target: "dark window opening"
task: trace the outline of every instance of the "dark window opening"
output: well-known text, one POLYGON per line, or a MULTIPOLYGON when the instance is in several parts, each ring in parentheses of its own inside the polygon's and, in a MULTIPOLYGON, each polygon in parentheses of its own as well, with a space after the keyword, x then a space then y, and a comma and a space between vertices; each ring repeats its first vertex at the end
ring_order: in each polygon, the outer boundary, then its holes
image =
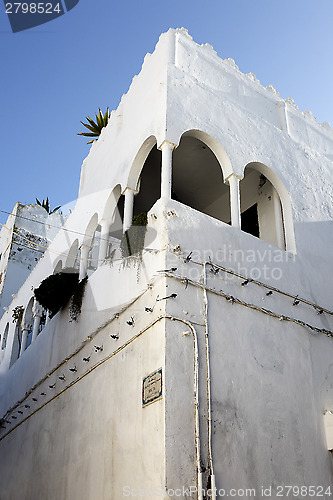
POLYGON ((150 152, 148 156, 141 172, 138 186, 139 192, 134 198, 134 206, 133 215, 137 215, 143 212, 148 212, 160 197, 161 183, 161 151, 157 149, 156 144, 150 152))
POLYGON ((118 201, 117 207, 116 207, 114 216, 114 220, 110 229, 110 231, 109 235, 112 237, 120 240, 122 236, 123 232, 123 227, 124 205, 124 195, 121 195, 118 201))
POLYGON ((223 222, 229 223, 230 219, 230 209, 229 188, 223 181, 223 177, 221 167, 216 157, 210 148, 198 139, 189 135, 183 135, 178 148, 176 148, 173 154, 173 170, 172 199, 223 222))
POLYGON ((246 232, 250 234, 259 238, 259 225, 258 212, 258 208, 257 204, 255 204, 249 208, 242 213, 241 216, 241 229, 246 232))

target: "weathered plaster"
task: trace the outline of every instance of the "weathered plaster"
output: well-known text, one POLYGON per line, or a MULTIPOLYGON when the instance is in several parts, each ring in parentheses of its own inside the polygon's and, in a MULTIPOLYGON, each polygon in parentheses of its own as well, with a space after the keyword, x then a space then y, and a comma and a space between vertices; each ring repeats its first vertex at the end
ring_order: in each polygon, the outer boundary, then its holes
MULTIPOLYGON (((328 412, 333 410, 332 358, 333 354, 331 299, 333 292, 331 279, 333 234, 331 164, 333 145, 332 130, 325 124, 319 125, 309 113, 302 113, 291 100, 283 100, 273 87, 263 88, 253 74, 243 75, 232 60, 221 60, 209 45, 198 46, 183 28, 162 34, 153 54, 146 56, 143 67, 82 165, 80 195, 73 212, 19 290, 0 321, 0 335, 9 324, 7 344, 0 358, 0 415, 8 421, 0 431, 0 446, 2 483, 1 494, 4 500, 19 496, 28 499, 117 499, 124 494, 123 486, 146 489, 146 498, 155 498, 149 487, 177 488, 195 486, 200 475, 204 488, 212 482, 208 415, 211 401, 211 449, 217 488, 255 488, 259 499, 261 487, 287 484, 328 486, 332 485, 332 462, 325 429, 328 412), (53 318, 17 360, 15 324, 10 320, 14 306, 31 304, 34 288, 56 269, 72 268, 88 250, 98 226, 104 231, 115 218, 117 201, 123 191, 145 189, 138 181, 142 167, 155 143, 159 149, 165 141, 179 147, 183 135, 198 139, 213 151, 221 166, 221 191, 227 189, 231 174, 242 180, 247 165, 260 165, 281 198, 284 222, 295 237, 293 252, 288 252, 179 202, 162 197, 150 209, 143 261, 122 258, 116 238, 110 238, 115 253, 87 271, 89 276, 79 322, 69 322, 68 305, 53 318), (143 408, 141 402, 142 379, 161 367, 163 374, 163 398, 143 408), (210 366, 211 400, 207 380, 210 366), (199 376, 197 396, 195 380, 196 368, 199 376)), ((99 256, 96 239, 92 255, 99 256)), ((246 203, 246 192, 239 204, 246 203)), ((201 498, 193 491, 191 498, 201 498)))

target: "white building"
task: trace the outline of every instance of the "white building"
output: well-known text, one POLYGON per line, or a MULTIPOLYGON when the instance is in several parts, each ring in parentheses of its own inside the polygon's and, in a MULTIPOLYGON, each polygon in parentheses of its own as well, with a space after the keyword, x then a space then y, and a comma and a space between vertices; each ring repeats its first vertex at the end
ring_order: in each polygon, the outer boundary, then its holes
POLYGON ((283 100, 272 86, 264 88, 252 73, 244 76, 232 60, 221 60, 210 45, 198 46, 183 28, 162 34, 153 54, 146 55, 142 69, 83 163, 77 206, 0 320, 0 332, 8 337, 0 366, 0 447, 1 499, 118 499, 124 496, 203 498, 215 484, 218 496, 254 497, 291 495, 288 485, 294 485, 293 496, 330 498, 333 494, 332 426, 333 398, 332 225, 332 184, 333 132, 328 124, 318 124, 310 112, 301 112, 291 99, 283 100), (70 321, 69 305, 53 317, 41 331, 33 291, 46 277, 63 269, 89 276, 78 321, 70 321), (149 212, 143 256, 121 257, 119 222, 127 231, 134 215, 149 212), (32 327, 32 344, 13 358, 18 329, 32 327), (17 305, 25 307, 21 326, 12 322, 12 312, 17 305))

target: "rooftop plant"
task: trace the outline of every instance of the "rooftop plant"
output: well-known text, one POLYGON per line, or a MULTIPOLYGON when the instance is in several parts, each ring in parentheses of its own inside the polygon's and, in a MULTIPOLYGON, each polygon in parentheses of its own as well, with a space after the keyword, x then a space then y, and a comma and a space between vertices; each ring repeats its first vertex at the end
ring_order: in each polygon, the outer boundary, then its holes
POLYGON ((49 200, 47 196, 46 201, 44 198, 41 203, 36 197, 36 203, 43 208, 49 213, 47 214, 52 214, 54 213, 62 207, 60 206, 58 206, 52 210, 50 208, 49 200))
POLYGON ((91 132, 82 132, 77 134, 87 137, 91 137, 94 138, 86 143, 88 144, 93 143, 98 138, 101 133, 102 129, 107 125, 110 117, 109 108, 107 108, 104 115, 99 107, 99 112, 95 114, 96 121, 89 117, 89 116, 85 119, 89 122, 84 124, 81 120, 81 124, 91 132))

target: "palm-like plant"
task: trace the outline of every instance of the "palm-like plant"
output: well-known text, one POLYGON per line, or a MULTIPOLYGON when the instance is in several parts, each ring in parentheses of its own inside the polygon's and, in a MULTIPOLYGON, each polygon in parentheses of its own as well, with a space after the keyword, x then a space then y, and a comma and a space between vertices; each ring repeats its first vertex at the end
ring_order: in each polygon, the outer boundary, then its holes
POLYGON ((36 203, 47 211, 48 214, 52 214, 54 213, 62 207, 60 206, 58 206, 52 210, 50 208, 49 200, 47 196, 46 201, 44 198, 41 203, 36 197, 36 203))
POLYGON ((96 121, 89 117, 85 117, 88 123, 84 123, 81 121, 82 125, 87 128, 91 132, 83 132, 77 134, 87 137, 92 137, 95 139, 90 140, 87 144, 93 143, 98 138, 101 133, 102 129, 107 125, 110 117, 109 108, 107 108, 104 116, 99 107, 99 112, 95 114, 96 117, 96 121))

